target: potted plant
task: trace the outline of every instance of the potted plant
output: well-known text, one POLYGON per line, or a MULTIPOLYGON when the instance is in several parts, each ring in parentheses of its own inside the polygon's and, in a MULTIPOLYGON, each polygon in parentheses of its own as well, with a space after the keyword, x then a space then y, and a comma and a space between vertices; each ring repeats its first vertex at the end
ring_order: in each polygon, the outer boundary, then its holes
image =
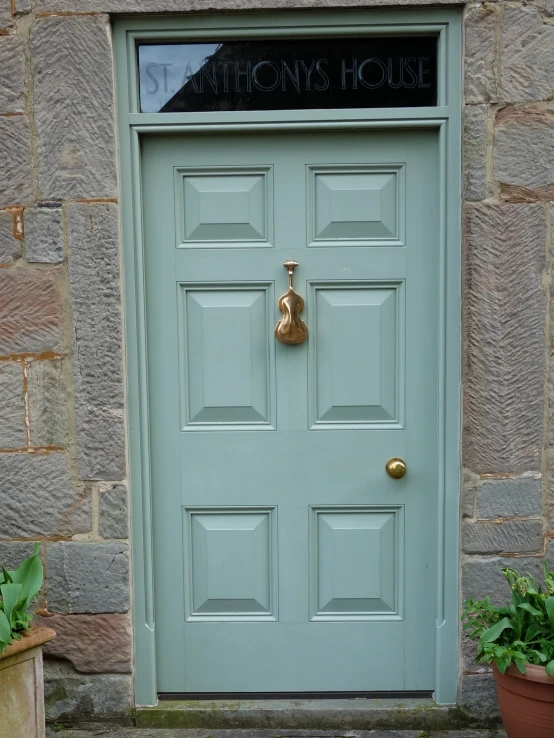
POLYGON ((29 610, 30 604, 39 593, 43 580, 43 569, 39 556, 39 549, 36 543, 33 555, 23 561, 15 571, 9 571, 0 566, 0 738, 45 738, 42 660, 42 644, 55 637, 55 632, 48 628, 31 628, 32 614, 29 610))
POLYGON ((493 665, 501 714, 508 738, 554 738, 554 572, 549 572, 545 564, 544 569, 544 585, 537 585, 534 576, 522 576, 514 569, 506 568, 502 570, 511 588, 511 603, 503 607, 496 607, 490 604, 490 597, 477 601, 469 599, 464 602, 463 613, 464 629, 470 638, 478 641, 476 661, 493 665))

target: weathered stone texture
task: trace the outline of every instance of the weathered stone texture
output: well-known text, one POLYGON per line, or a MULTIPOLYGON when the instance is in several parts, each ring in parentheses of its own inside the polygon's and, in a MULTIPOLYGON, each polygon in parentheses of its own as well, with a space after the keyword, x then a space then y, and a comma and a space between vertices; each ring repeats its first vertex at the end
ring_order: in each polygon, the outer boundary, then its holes
POLYGON ((493 676, 488 674, 461 675, 458 698, 458 703, 464 711, 475 717, 489 720, 493 720, 499 716, 499 710, 496 689, 496 684, 493 676))
POLYGON ((91 509, 90 494, 72 487, 68 463, 63 453, 58 452, 45 455, 25 453, 0 453, 0 507, 2 514, 0 521, 0 538, 68 537, 74 534, 91 531, 91 509))
POLYGON ((61 325, 62 317, 62 303, 57 287, 55 274, 49 270, 13 269, 0 269, 0 357, 17 353, 41 353, 46 351, 59 349, 62 339, 61 325))
POLYGON ((11 13, 11 4, 10 0, 0 0, 0 29, 4 29, 7 28, 13 24, 13 19, 11 13))
POLYGON ((20 38, 15 35, 0 35, 0 65, 2 81, 0 85, 0 113, 15 113, 24 111, 25 102, 24 98, 25 90, 25 59, 23 43, 20 38))
POLYGON ((23 385, 23 370, 21 362, 0 362, 0 448, 18 448, 26 446, 27 438, 25 423, 25 409, 23 385))
POLYGON ((99 522, 99 533, 104 538, 115 538, 124 539, 128 537, 128 513, 127 490, 125 486, 121 485, 117 485, 100 491, 99 522))
POLYGON ((30 262, 53 263, 59 263, 63 261, 63 236, 62 213, 61 208, 51 208, 40 207, 26 209, 24 215, 25 251, 26 260, 30 262))
POLYGON ((464 90, 466 103, 496 102, 497 97, 494 66, 496 42, 496 12, 491 6, 471 6, 465 9, 464 20, 465 58, 464 90))
POLYGON ((0 265, 11 265, 21 254, 21 241, 14 237, 13 226, 13 216, 11 212, 7 211, 0 211, 0 265))
POLYGON ((478 519, 484 519, 498 517, 522 517, 541 516, 542 479, 527 478, 516 478, 494 479, 487 480, 477 487, 476 494, 476 514, 478 519))
MULTIPOLYGON (((17 568, 23 560, 33 554, 34 546, 34 542, 0 542, 0 567, 4 567, 8 570, 13 570, 17 568)), ((1 530, 1 523, 0 525, 0 532, 1 530)))
POLYGON ((500 606, 508 603, 511 596, 510 586, 502 573, 502 568, 514 568, 520 572, 533 575, 539 581, 543 581, 543 563, 546 562, 550 570, 554 569, 554 546, 550 545, 545 558, 532 556, 524 557, 464 557, 462 564, 462 598, 482 599, 489 595, 493 605, 500 606))
POLYGON ((463 166, 464 198, 469 201, 477 201, 485 199, 486 195, 486 115, 487 107, 483 105, 464 107, 463 132, 463 166))
POLYGON ((53 545, 49 550, 47 579, 48 608, 51 612, 70 613, 97 613, 126 612, 129 608, 129 565, 126 545, 118 543, 91 543, 64 542, 53 545))
POLYGON ((123 478, 125 473, 125 441, 123 407, 122 338, 117 206, 112 204, 73 204, 68 207, 70 239, 69 264, 73 333, 73 352, 79 473, 82 479, 98 479, 117 480, 123 478))
POLYGON ((117 614, 97 614, 95 615, 55 615, 38 619, 37 624, 54 629, 56 633, 56 640, 44 648, 45 655, 69 660, 77 671, 85 673, 132 673, 132 662, 130 624, 128 616, 117 614))
POLYGON ((543 535, 542 522, 538 520, 509 520, 502 522, 476 522, 462 521, 462 549, 467 553, 477 554, 482 553, 514 553, 539 551, 543 544, 543 535))
POLYGON ((35 118, 38 136, 39 170, 39 185, 44 196, 50 198, 78 198, 109 197, 117 195, 115 162, 112 57, 109 38, 109 25, 106 18, 95 16, 64 16, 39 19, 33 26, 31 36, 31 50, 33 62, 35 118))
POLYGON ((46 658, 44 663, 45 679, 45 706, 47 720, 56 721, 73 720, 78 716, 80 721, 94 720, 100 721, 104 718, 115 720, 121 725, 129 724, 133 697, 131 676, 119 674, 96 674, 86 675, 76 672, 69 663, 46 658))
MULTIPOLYGON (((117 13, 195 12, 228 11, 234 10, 245 11, 254 11, 275 9, 280 10, 328 8, 368 7, 367 0, 37 0, 37 9, 41 11, 52 11, 63 12, 73 11, 117 13)), ((414 5, 414 0, 372 0, 371 6, 414 5)), ((466 0, 417 0, 417 5, 444 5, 461 4, 466 0)))
POLYGON ((33 196, 33 188, 31 164, 30 135, 28 123, 23 115, 0 117, 0 171, 3 175, 0 179, 0 207, 25 203, 31 200, 33 196))
POLYGON ((54 361, 34 361, 30 363, 28 377, 29 418, 30 424, 32 446, 47 447, 65 447, 68 424, 66 401, 67 397, 66 388, 63 373, 63 364, 61 360, 54 361))
POLYGON ((505 6, 502 13, 501 32, 501 48, 500 52, 501 64, 500 82, 502 99, 507 102, 517 102, 546 100, 553 96, 554 90, 554 26, 544 23, 537 8, 525 5, 520 7, 505 6))
MULTIPOLYGON (((554 197, 554 112, 534 109, 518 109, 511 107, 501 110, 497 116, 496 123, 494 155, 495 176, 501 183, 521 187, 545 197, 554 197)), ((512 187, 511 193, 517 197, 518 191, 512 187)), ((528 197, 530 192, 522 192, 521 196, 528 197)))
POLYGON ((545 221, 542 205, 519 203, 502 205, 468 204, 465 209, 464 287, 463 304, 464 336, 464 374, 463 443, 464 465, 476 473, 519 472, 540 470, 543 429, 545 296, 541 286, 542 272, 545 261, 545 221))

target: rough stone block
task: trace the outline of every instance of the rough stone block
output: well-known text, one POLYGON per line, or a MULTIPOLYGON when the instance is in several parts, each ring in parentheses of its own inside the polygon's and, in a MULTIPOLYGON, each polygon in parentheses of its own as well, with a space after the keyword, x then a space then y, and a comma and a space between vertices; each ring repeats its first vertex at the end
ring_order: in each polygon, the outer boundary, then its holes
POLYGON ((130 725, 130 713, 133 703, 132 679, 129 675, 113 674, 96 674, 86 675, 76 672, 69 663, 46 658, 44 663, 45 683, 45 707, 47 721, 73 721, 77 719, 82 722, 107 720, 116 721, 118 725, 130 725))
POLYGON ((554 111, 508 107, 499 112, 496 119, 494 154, 495 178, 508 187, 503 187, 503 196, 515 199, 554 198, 554 111))
POLYGON ((554 26, 544 23, 538 9, 532 6, 511 7, 507 5, 503 8, 501 27, 501 51, 500 83, 502 99, 507 102, 541 101, 551 98, 554 92, 554 26))
POLYGON ((543 535, 542 522, 538 520, 508 520, 501 522, 476 522, 462 521, 462 548, 464 552, 473 554, 512 553, 534 552, 541 550, 543 543, 543 535))
POLYGON ((15 238, 13 227, 13 216, 11 212, 2 210, 0 213, 0 265, 11 265, 15 260, 21 256, 21 241, 15 238))
POLYGON ((464 631, 462 630, 460 642, 460 652, 462 670, 464 674, 483 674, 492 672, 492 667, 485 663, 476 663, 475 660, 477 653, 478 642, 470 639, 464 631))
POLYGON ((55 615, 38 619, 37 624, 54 629, 56 633, 55 642, 51 642, 44 650, 45 655, 69 660, 77 671, 85 673, 132 673, 131 629, 128 616, 116 614, 98 614, 96 615, 55 615))
POLYGON ((541 465, 545 363, 545 297, 541 284, 545 255, 545 220, 542 206, 533 202, 501 205, 469 204, 465 207, 464 288, 463 302, 464 364, 463 450, 464 466, 479 474, 538 471, 541 465))
MULTIPOLYGON (((272 9, 280 10, 326 8, 368 7, 367 0, 297 0, 36 0, 37 10, 62 12, 73 11, 121 13, 204 12, 241 10, 246 11, 266 11, 272 9)), ((414 0, 374 0, 371 6, 415 5, 414 0)), ((417 5, 444 5, 461 4, 463 0, 417 0, 417 5)))
POLYGON ((31 164, 30 133, 26 118, 20 115, 0 117, 0 170, 2 174, 0 181, 0 207, 12 205, 23 204, 31 200, 33 196, 33 186, 31 164))
POLYGON ((487 108, 484 104, 475 106, 465 106, 463 116, 463 162, 464 196, 467 201, 478 201, 486 198, 486 120, 487 108))
POLYGON ((0 521, 0 537, 4 539, 15 538, 54 537, 67 537, 75 534, 91 531, 91 511, 90 492, 72 488, 68 462, 63 453, 57 452, 45 455, 24 453, 0 453, 0 509, 2 513, 0 521))
POLYGON ((526 557, 464 557, 462 564, 462 598, 482 599, 486 596, 490 596, 492 604, 497 606, 506 605, 510 600, 511 594, 509 585, 502 572, 502 568, 514 568, 521 574, 529 574, 536 577, 538 581, 543 581, 543 565, 545 561, 550 570, 554 570, 554 546, 550 545, 544 558, 532 556, 526 557))
POLYGON ((13 23, 13 19, 11 13, 11 0, 0 0, 0 29, 4 29, 10 27, 13 23))
POLYGON ((121 485, 117 485, 100 491, 99 528, 100 535, 104 538, 113 538, 124 539, 128 537, 128 509, 127 490, 125 486, 121 485))
POLYGON ((488 479, 476 488, 476 510, 478 519, 485 519, 499 517, 524 517, 541 516, 542 480, 530 477, 520 478, 488 479))
POLYGON ((0 448, 13 449, 27 446, 27 436, 25 424, 25 409, 23 379, 23 368, 21 362, 0 362, 0 448))
POLYGON ((31 445, 41 447, 64 447, 66 442, 68 423, 66 401, 66 387, 63 372, 63 363, 60 359, 55 361, 34 361, 30 363, 28 377, 29 419, 31 434, 31 445))
POLYGON ((2 83, 0 87, 0 113, 15 113, 24 111, 25 102, 24 98, 25 92, 25 59, 23 43, 17 35, 0 35, 0 68, 2 72, 2 83))
POLYGON ((119 264, 118 229, 118 208, 112 204, 71 204, 68 209, 70 239, 69 266, 73 328, 73 343, 78 461, 80 478, 94 480, 120 480, 125 474, 124 399, 122 365, 122 324, 119 264))
POLYGON ((18 353, 39 353, 60 348, 62 337, 61 325, 62 319, 62 305, 56 282, 56 275, 48 270, 14 269, 0 269, 0 357, 18 353))
POLYGON ((464 90, 466 103, 496 102, 497 98, 495 75, 496 21, 496 10, 490 6, 471 6, 466 8, 464 16, 465 64, 464 90))
POLYGON ((61 263, 63 259, 63 236, 62 213, 61 208, 53 208, 40 207, 26 209, 24 215, 24 226, 26 259, 30 262, 53 263, 61 263))
POLYGON ((47 579, 48 608, 51 612, 70 613, 99 613, 126 612, 129 608, 129 564, 126 545, 119 543, 89 543, 63 542, 52 545, 49 551, 47 579))
POLYGON ((496 684, 494 678, 491 674, 472 674, 461 676, 459 685, 458 704, 464 711, 474 717, 490 720, 493 720, 499 716, 499 710, 496 689, 496 684))
POLYGON ((35 119, 38 137, 39 171, 39 187, 47 198, 74 198, 113 197, 117 195, 115 162, 112 58, 109 23, 105 17, 93 16, 62 16, 42 18, 33 24, 31 35, 31 50, 33 62, 35 119))
POLYGON ((0 567, 4 567, 8 570, 13 570, 17 568, 25 558, 27 558, 33 554, 34 548, 34 542, 0 542, 0 567))

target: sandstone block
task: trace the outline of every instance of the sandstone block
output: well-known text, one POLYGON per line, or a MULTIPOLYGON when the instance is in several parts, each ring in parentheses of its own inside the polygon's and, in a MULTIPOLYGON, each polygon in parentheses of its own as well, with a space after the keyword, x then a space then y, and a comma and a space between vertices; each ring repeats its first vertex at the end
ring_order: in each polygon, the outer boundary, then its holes
POLYGON ((0 170, 2 174, 0 181, 0 207, 25 203, 31 200, 33 196, 33 186, 31 166, 30 134, 28 125, 25 116, 14 116, 0 117, 0 170))
POLYGON ((31 445, 41 447, 65 447, 66 441, 68 424, 66 402, 67 397, 66 388, 63 372, 63 363, 60 359, 55 361, 34 361, 30 363, 28 377, 29 416, 31 434, 31 445))
POLYGON ((70 613, 123 613, 129 609, 129 564, 126 545, 119 543, 92 543, 62 542, 53 545, 49 548, 47 581, 48 608, 51 612, 70 613))
POLYGON ((63 453, 58 452, 45 455, 25 453, 0 453, 0 507, 2 514, 0 521, 0 538, 68 537, 75 534, 91 531, 91 505, 89 492, 72 488, 68 462, 63 453))
POLYGON ((489 595, 493 605, 499 606, 507 604, 511 596, 509 584, 502 573, 502 568, 514 568, 521 574, 529 574, 536 577, 538 581, 543 581, 543 565, 545 561, 550 570, 554 570, 554 548, 551 544, 547 551, 545 558, 532 556, 526 557, 503 557, 491 556, 483 557, 471 556, 462 558, 462 598, 482 599, 489 595))
POLYGON ((57 287, 56 274, 51 271, 24 269, 1 269, 0 274, 0 357, 18 353, 40 353, 61 348, 62 336, 61 326, 62 318, 62 303, 57 287))
POLYGON ((500 83, 502 99, 507 102, 518 102, 546 100, 552 97, 554 90, 554 26, 544 23, 537 8, 531 6, 511 7, 506 5, 503 9, 501 27, 501 51, 500 83))
POLYGON ((529 477, 524 478, 515 478, 493 479, 487 480, 477 487, 476 494, 476 510, 478 519, 484 519, 498 517, 520 517, 541 516, 542 480, 529 477))
POLYGON ((39 187, 47 198, 76 198, 112 197, 117 195, 115 163, 112 58, 107 19, 99 16, 62 16, 39 19, 32 27, 31 46, 33 65, 35 117, 38 138, 39 170, 39 187))
POLYGON ((18 448, 27 446, 27 437, 25 425, 25 409, 23 385, 23 368, 21 362, 0 362, 0 448, 18 448))
POLYGON ((472 522, 465 520, 462 524, 462 548, 465 553, 475 554, 508 553, 519 553, 540 551, 543 544, 543 529, 541 520, 508 520, 501 522, 472 522))
POLYGON ((44 650, 45 655, 68 660, 78 672, 89 673, 132 673, 132 662, 130 624, 128 615, 110 614, 99 614, 95 615, 57 615, 39 618, 37 624, 54 629, 56 633, 55 643, 51 642, 44 650))
POLYGON ((61 263, 63 259, 63 237, 62 214, 61 208, 53 208, 39 207, 37 208, 26 208, 24 215, 24 224, 26 259, 30 262, 53 263, 61 263))
POLYGON ((0 35, 0 68, 2 72, 2 83, 0 87, 0 113, 15 113, 24 111, 25 79, 25 59, 23 43, 17 35, 0 35))
POLYGON ((463 263, 464 402, 463 413, 463 446, 464 466, 478 473, 539 471, 541 462, 543 427, 545 297, 541 284, 545 255, 545 221, 542 206, 538 204, 519 203, 502 205, 468 204, 465 209, 465 243, 463 263))
POLYGON ((11 13, 11 4, 10 0, 0 0, 0 29, 4 29, 7 28, 13 24, 13 19, 11 13))
POLYGON ((504 196, 516 199, 532 199, 537 197, 554 198, 554 112, 534 109, 517 109, 509 106, 499 112, 496 119, 494 154, 495 177, 504 185, 508 185, 503 192, 504 196))
POLYGON ((485 199, 486 195, 486 116, 487 108, 484 104, 475 106, 465 106, 463 124, 463 162, 464 196, 467 201, 477 201, 485 199))
POLYGON ((489 6, 470 6, 465 9, 464 20, 465 58, 465 67, 464 90, 466 103, 496 102, 497 96, 494 67, 495 59, 496 37, 496 11, 489 6))
POLYGON ((128 511, 127 490, 125 486, 121 485, 117 485, 100 491, 99 528, 99 533, 104 538, 115 538, 124 539, 128 537, 128 511))
POLYGON ((73 332, 76 416, 79 471, 81 478, 117 480, 123 478, 125 473, 125 438, 123 414, 124 402, 122 363, 122 324, 119 263, 118 222, 118 208, 112 204, 71 204, 68 208, 70 241, 69 266, 73 332))
POLYGON ((0 212, 0 265, 11 265, 15 260, 21 256, 21 241, 14 237, 13 226, 13 216, 11 212, 4 210, 0 212))
POLYGON ((44 663, 45 685, 45 706, 47 721, 73 721, 77 718, 80 722, 93 721, 101 722, 107 720, 115 721, 119 725, 130 725, 130 713, 133 703, 132 678, 128 675, 116 674, 95 674, 87 675, 76 672, 69 663, 46 658, 44 663))
POLYGON ((23 560, 33 554, 34 546, 33 542, 0 542, 0 568, 2 566, 8 570, 13 570, 17 568, 23 560))
POLYGON ((493 720, 499 716, 499 710, 496 689, 496 684, 494 678, 491 674, 470 674, 472 675, 461 675, 459 686, 458 701, 459 706, 467 713, 474 717, 493 720))

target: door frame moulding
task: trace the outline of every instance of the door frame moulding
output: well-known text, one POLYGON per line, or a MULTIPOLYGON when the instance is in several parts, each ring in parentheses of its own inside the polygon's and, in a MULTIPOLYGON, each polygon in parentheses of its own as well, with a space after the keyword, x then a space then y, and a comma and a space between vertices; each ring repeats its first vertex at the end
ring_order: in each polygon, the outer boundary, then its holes
POLYGON ((461 15, 458 9, 412 8, 408 10, 302 11, 193 15, 120 17, 113 22, 120 174, 120 192, 125 314, 127 405, 132 531, 132 554, 136 705, 147 706, 157 705, 155 622, 155 586, 153 572, 152 502, 150 478, 150 452, 143 249, 140 138, 145 134, 251 132, 263 131, 428 128, 437 130, 439 145, 439 259, 440 285, 437 308, 439 315, 439 483, 436 518, 438 532, 434 701, 442 705, 456 702, 458 673, 458 603, 461 381, 460 373, 461 235, 461 15), (206 113, 140 113, 138 105, 138 69, 136 49, 137 41, 168 41, 231 38, 281 38, 314 36, 411 35, 431 33, 438 35, 438 106, 422 108, 386 108, 339 110, 245 111, 206 113))

